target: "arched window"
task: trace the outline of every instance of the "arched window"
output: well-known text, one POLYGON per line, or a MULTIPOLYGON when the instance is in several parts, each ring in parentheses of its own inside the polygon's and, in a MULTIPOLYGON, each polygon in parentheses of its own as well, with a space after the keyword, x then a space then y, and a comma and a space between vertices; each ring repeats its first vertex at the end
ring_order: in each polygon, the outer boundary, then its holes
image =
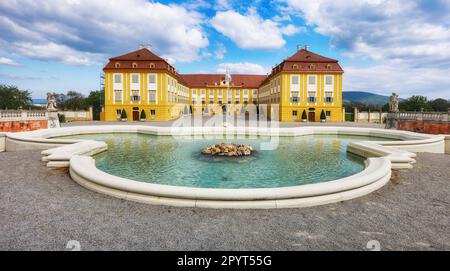
POLYGON ((155 64, 154 63, 150 63, 149 66, 151 68, 155 68, 155 64))
POLYGON ((315 69, 315 65, 314 64, 310 64, 309 67, 310 70, 314 70, 315 69))
POLYGON ((332 65, 331 64, 327 64, 326 67, 326 69, 330 70, 332 67, 332 65))
POLYGON ((115 63, 115 68, 120 68, 120 63, 118 62, 115 63))
POLYGON ((132 66, 132 68, 137 68, 138 66, 138 64, 137 63, 133 63, 132 66))
POLYGON ((297 64, 293 64, 295 65, 292 65, 292 69, 298 69, 298 65, 297 64))

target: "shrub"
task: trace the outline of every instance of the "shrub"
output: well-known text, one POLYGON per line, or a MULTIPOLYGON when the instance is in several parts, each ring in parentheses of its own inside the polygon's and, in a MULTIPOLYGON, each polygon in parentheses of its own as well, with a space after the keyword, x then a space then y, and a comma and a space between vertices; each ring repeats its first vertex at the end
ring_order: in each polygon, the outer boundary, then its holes
POLYGON ((146 115, 145 110, 142 110, 140 116, 140 118, 141 120, 146 119, 146 115))
POLYGON ((121 119, 127 119, 127 114, 124 108, 121 113, 121 119))
POLYGON ((63 114, 58 113, 57 115, 58 115, 59 122, 61 123, 65 123, 66 121, 65 115, 63 114))
POLYGON ((320 119, 322 120, 326 120, 326 116, 324 110, 321 111, 320 119))
POLYGON ((302 119, 304 120, 308 119, 307 118, 306 110, 303 110, 302 115, 302 119))

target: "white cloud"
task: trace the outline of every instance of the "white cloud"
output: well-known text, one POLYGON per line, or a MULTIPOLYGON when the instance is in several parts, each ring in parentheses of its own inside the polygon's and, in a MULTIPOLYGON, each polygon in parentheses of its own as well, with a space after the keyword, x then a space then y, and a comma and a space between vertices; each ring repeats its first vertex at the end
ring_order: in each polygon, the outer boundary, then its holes
POLYGON ((343 81, 343 87, 344 91, 370 91, 388 95, 394 92, 399 93, 401 98, 407 98, 412 95, 423 95, 433 99, 438 97, 450 99, 450 68, 439 70, 432 68, 425 67, 421 68, 412 68, 402 65, 390 65, 380 64, 366 67, 349 66, 345 67, 345 75, 343 81))
POLYGON ((344 51, 344 55, 355 61, 366 60, 364 66, 358 67, 354 64, 343 67, 346 73, 344 81, 346 90, 355 90, 384 91, 386 95, 394 90, 405 96, 412 94, 420 94, 432 97, 440 96, 449 98, 450 92, 450 38, 450 1, 394 0, 348 0, 344 1, 326 0, 305 1, 297 0, 280 1, 282 12, 302 17, 316 32, 331 38, 332 45, 344 51))
POLYGON ((17 42, 13 44, 17 53, 23 56, 29 57, 34 59, 45 60, 58 60, 63 63, 71 65, 88 65, 101 64, 101 60, 105 58, 105 56, 101 54, 96 54, 87 52, 83 52, 75 50, 65 45, 58 44, 51 42, 44 43, 40 44, 31 43, 27 42, 17 42))
POLYGON ((189 10, 182 6, 174 4, 166 5, 159 3, 142 0, 115 1, 103 0, 73 0, 69 1, 49 0, 36 1, 30 0, 2 0, 0 4, 0 43, 9 45, 8 51, 27 55, 34 58, 60 61, 73 64, 88 65, 96 62, 98 55, 114 56, 138 48, 138 43, 151 43, 155 52, 174 61, 187 62, 198 60, 202 49, 208 46, 209 42, 203 31, 202 26, 204 19, 202 15, 197 12, 189 10), (50 56, 44 52, 47 45, 49 50, 58 52, 62 49, 69 49, 63 54, 50 56), (16 44, 25 45, 40 51, 25 53, 23 46, 16 49, 16 44))
POLYGON ((270 70, 270 68, 262 66, 258 64, 247 62, 240 62, 236 63, 220 63, 216 71, 216 72, 221 73, 226 73, 227 69, 231 69, 230 70, 231 73, 240 74, 259 74, 263 75, 267 74, 270 70))
POLYGON ((255 8, 250 8, 247 14, 243 15, 233 10, 218 12, 216 14, 211 20, 211 24, 217 31, 231 39, 239 47, 243 49, 277 49, 283 47, 286 42, 283 37, 283 35, 292 35, 299 32, 301 29, 291 24, 286 26, 282 26, 277 22, 268 19, 264 19, 260 17, 255 8))
POLYGON ((232 9, 232 7, 231 3, 227 0, 216 0, 215 3, 215 9, 218 10, 227 10, 232 9))
POLYGON ((289 10, 304 18, 308 24, 312 26, 316 32, 331 37, 333 45, 347 50, 349 56, 378 60, 424 65, 431 64, 436 66, 436 61, 450 65, 450 28, 448 24, 450 17, 450 3, 440 2, 431 3, 427 1, 395 0, 350 0, 346 1, 324 0, 307 1, 293 0, 284 1, 289 8, 284 8, 285 13, 289 10))
POLYGON ((214 54, 215 58, 219 60, 223 59, 225 54, 227 51, 225 47, 222 43, 218 43, 217 48, 214 52, 214 54))
POLYGON ((17 66, 20 64, 15 61, 11 59, 4 57, 0 57, 0 64, 13 66, 17 66))

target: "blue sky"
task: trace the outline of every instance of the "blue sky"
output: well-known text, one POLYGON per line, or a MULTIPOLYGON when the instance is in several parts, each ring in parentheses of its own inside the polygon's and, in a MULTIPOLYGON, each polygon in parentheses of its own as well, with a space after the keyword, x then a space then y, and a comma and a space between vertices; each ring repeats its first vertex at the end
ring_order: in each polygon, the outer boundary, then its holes
POLYGON ((235 73, 247 73, 264 74, 283 59, 295 53, 297 44, 303 45, 308 44, 311 51, 339 60, 345 71, 344 80, 344 90, 369 91, 387 95, 395 91, 403 97, 420 94, 433 98, 439 97, 450 98, 450 1, 442 0, 313 0, 255 0, 251 1, 223 0, 150 1, 144 0, 39 0, 1 0, 0 5, 0 84, 15 84, 21 88, 31 90, 34 98, 45 97, 46 92, 66 92, 73 89, 85 94, 99 88, 99 75, 108 58, 138 49, 139 44, 151 44, 152 51, 166 58, 178 68, 180 73, 222 73, 227 66, 235 73))

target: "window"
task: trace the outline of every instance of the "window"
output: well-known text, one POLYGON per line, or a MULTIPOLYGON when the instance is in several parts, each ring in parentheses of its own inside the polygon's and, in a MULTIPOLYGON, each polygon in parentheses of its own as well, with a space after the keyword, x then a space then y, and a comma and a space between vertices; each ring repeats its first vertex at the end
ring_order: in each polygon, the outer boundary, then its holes
POLYGON ((209 104, 214 104, 214 99, 210 99, 209 102, 209 104))
POLYGON ((150 74, 148 77, 148 83, 151 84, 156 84, 156 75, 154 74, 150 74))
POLYGON ((333 97, 325 97, 325 102, 328 103, 332 103, 333 101, 333 97))
POLYGON ((241 102, 239 100, 235 100, 235 104, 239 104, 241 102))
POLYGON ((201 92, 202 95, 205 95, 206 94, 206 90, 204 89, 202 89, 201 92))
POLYGON ((255 96, 259 95, 258 94, 258 90, 255 89, 255 91, 254 89, 252 95, 255 96))
POLYGON ((326 117, 331 117, 331 111, 326 111, 326 117))
POLYGON ((292 65, 292 69, 298 69, 298 65, 297 64, 293 64, 295 65, 292 65))
POLYGON ((115 74, 114 77, 114 83, 116 83, 121 84, 122 82, 122 76, 119 74, 115 74))
POLYGON ((316 101, 316 97, 308 97, 308 102, 315 103, 316 101))
POLYGON ((298 111, 297 110, 293 110, 292 113, 293 116, 296 117, 298 116, 298 111))
POLYGON ((325 79, 325 84, 328 85, 332 85, 333 84, 333 80, 332 76, 326 76, 325 79))
POLYGON ((151 111, 150 109, 150 116, 152 120, 155 118, 156 112, 153 108, 151 111))
POLYGON ((326 67, 326 69, 330 70, 332 67, 332 65, 331 64, 327 64, 326 67))
POLYGON ((140 97, 139 90, 132 90, 131 100, 134 101, 139 101, 140 99, 140 97))
POLYGON ((195 89, 192 90, 192 95, 197 95, 197 90, 195 89))
POLYGON ((150 102, 156 102, 156 92, 155 90, 151 90, 150 92, 149 90, 149 98, 150 102))
POLYGON ((310 64, 309 67, 310 70, 314 70, 316 66, 314 64, 310 64))
POLYGON ((116 62, 118 63, 115 63, 115 68, 120 68, 120 63, 116 62))
POLYGON ((132 83, 135 84, 139 84, 139 75, 135 74, 133 74, 132 77, 132 83))
POLYGON ((292 84, 294 85, 298 85, 299 83, 299 76, 292 76, 292 84))
POLYGON ((122 100, 122 90, 114 90, 114 94, 115 98, 114 97, 115 102, 121 102, 122 100))
POLYGON ((117 118, 120 118, 121 116, 121 111, 122 110, 118 109, 116 111, 117 118))
POLYGON ((218 95, 221 96, 223 92, 222 89, 219 89, 218 91, 218 95))
POLYGON ((132 68, 137 68, 138 66, 138 64, 137 63, 133 63, 132 66, 132 68))
POLYGON ((308 84, 313 85, 317 84, 316 83, 316 77, 314 76, 309 76, 308 79, 308 84))
POLYGON ((212 88, 209 92, 210 97, 211 96, 214 96, 214 91, 212 88))
POLYGON ((246 88, 244 91, 244 95, 248 95, 248 90, 246 88))
POLYGON ((299 98, 297 97, 291 97, 291 102, 296 103, 300 102, 299 101, 299 98))
POLYGON ((149 66, 149 68, 155 68, 155 64, 154 63, 150 63, 149 66))

